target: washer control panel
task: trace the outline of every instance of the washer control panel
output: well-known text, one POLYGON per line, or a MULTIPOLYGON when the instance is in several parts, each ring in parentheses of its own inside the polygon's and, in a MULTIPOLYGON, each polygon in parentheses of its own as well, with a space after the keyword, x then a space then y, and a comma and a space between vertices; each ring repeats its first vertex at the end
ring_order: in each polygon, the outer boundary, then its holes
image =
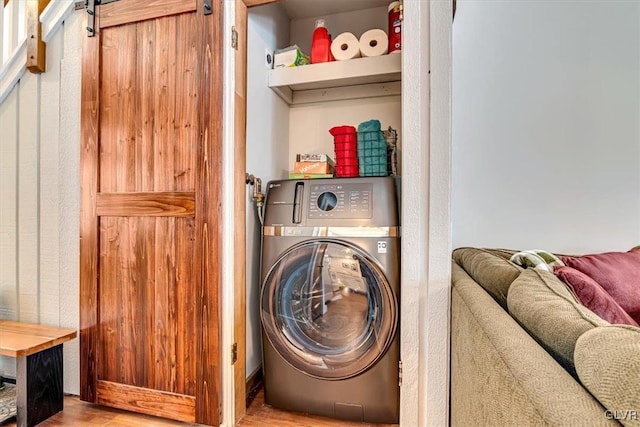
POLYGON ((325 183, 317 184, 311 183, 308 210, 308 218, 314 219, 329 218, 339 219, 342 218, 348 219, 371 218, 372 214, 372 195, 373 185, 368 183, 345 183, 337 184, 325 183))

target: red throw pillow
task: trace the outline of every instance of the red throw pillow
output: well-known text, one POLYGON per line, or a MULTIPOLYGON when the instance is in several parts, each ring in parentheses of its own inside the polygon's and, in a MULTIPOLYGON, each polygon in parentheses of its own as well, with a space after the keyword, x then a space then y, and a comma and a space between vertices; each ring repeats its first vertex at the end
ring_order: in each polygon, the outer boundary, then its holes
POLYGON ((572 267, 563 266, 554 268, 554 273, 573 290, 579 301, 586 307, 603 319, 613 324, 626 324, 638 327, 638 323, 626 313, 615 300, 596 282, 588 276, 572 267))
POLYGON ((640 324, 640 251, 631 251, 627 252, 613 252, 575 257, 562 257, 562 261, 568 266, 580 271, 588 276, 600 285, 630 317, 640 324))

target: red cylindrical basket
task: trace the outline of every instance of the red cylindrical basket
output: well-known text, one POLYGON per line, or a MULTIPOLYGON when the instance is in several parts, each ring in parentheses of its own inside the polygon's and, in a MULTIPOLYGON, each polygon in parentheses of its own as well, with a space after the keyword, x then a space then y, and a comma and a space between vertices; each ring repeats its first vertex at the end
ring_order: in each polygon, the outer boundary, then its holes
POLYGON ((335 177, 357 177, 359 173, 358 166, 357 137, 356 127, 346 125, 331 128, 329 131, 334 137, 334 147, 336 160, 335 177))

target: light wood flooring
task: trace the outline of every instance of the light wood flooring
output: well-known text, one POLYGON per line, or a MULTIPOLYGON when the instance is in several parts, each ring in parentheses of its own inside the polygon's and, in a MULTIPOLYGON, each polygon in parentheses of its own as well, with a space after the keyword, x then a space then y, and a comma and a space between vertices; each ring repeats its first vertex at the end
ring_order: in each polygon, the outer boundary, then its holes
MULTIPOLYGON (((139 427, 184 426, 189 424, 142 415, 82 402, 76 396, 65 396, 64 410, 38 425, 40 427, 66 426, 81 427, 98 427, 102 426, 117 427, 139 427)), ((255 398, 248 409, 246 416, 236 425, 240 427, 359 427, 384 426, 391 427, 392 425, 347 422, 322 417, 286 412, 274 409, 264 403, 263 391, 260 391, 255 398)), ((0 425, 3 427, 16 427, 15 420, 0 425)))

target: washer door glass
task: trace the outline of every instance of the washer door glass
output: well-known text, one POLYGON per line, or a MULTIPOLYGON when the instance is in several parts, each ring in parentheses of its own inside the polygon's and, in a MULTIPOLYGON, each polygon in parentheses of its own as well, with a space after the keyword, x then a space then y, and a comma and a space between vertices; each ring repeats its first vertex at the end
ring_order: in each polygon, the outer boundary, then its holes
POLYGON ((315 377, 327 379, 344 379, 358 374, 376 362, 386 351, 393 339, 397 325, 397 309, 395 297, 388 282, 375 262, 358 248, 345 242, 328 240, 317 240, 300 244, 289 249, 268 272, 262 288, 261 303, 261 316, 265 333, 275 350, 290 364, 301 371, 315 377))

